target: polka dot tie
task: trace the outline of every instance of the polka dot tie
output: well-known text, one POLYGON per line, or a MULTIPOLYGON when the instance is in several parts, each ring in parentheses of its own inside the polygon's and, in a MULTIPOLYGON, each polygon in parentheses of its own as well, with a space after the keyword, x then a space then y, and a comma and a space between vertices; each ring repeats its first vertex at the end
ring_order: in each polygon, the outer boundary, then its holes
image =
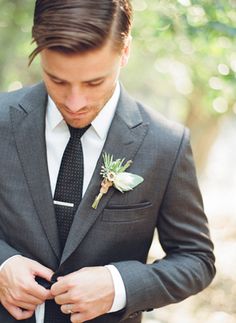
POLYGON ((82 198, 83 180, 84 173, 83 166, 83 154, 81 141, 80 139, 90 125, 84 128, 73 128, 70 126, 68 126, 70 131, 70 139, 65 149, 62 159, 57 181, 54 197, 54 204, 58 228, 59 238, 60 239, 61 251, 63 251, 71 225, 73 221, 74 215, 79 205, 82 198))
MULTIPOLYGON (((70 139, 65 149, 62 159, 57 181, 54 197, 54 204, 57 223, 61 248, 61 252, 63 251, 73 220, 76 211, 82 199, 83 179, 84 172, 83 171, 83 153, 80 139, 90 125, 82 129, 69 127, 70 132, 70 139)), ((52 300, 50 301, 46 301, 45 308, 45 314, 44 323, 70 323, 70 315, 66 315, 62 313, 59 306, 52 300)))

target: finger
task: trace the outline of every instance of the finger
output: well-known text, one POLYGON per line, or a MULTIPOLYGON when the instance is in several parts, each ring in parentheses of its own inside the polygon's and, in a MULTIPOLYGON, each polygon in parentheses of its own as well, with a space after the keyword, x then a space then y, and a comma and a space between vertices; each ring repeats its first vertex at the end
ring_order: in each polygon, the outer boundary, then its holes
POLYGON ((46 280, 50 282, 52 277, 54 273, 52 270, 42 265, 36 261, 31 261, 30 266, 31 264, 32 280, 31 279, 32 286, 32 290, 30 294, 35 297, 43 301, 52 297, 50 290, 47 289, 40 285, 35 281, 35 277, 37 276, 46 280))
POLYGON ((52 285, 51 290, 51 291, 54 296, 63 294, 70 290, 76 283, 77 285, 76 280, 78 280, 78 276, 82 269, 81 270, 68 274, 65 276, 61 276, 57 278, 57 282, 52 285))
POLYGON ((22 309, 7 302, 2 302, 2 304, 9 313, 17 320, 22 320, 27 319, 33 316, 34 312, 35 311, 27 310, 22 310, 22 309))
MULTIPOLYGON (((23 293, 22 293, 20 297, 18 295, 18 297, 13 295, 11 296, 12 300, 14 303, 21 302, 22 302, 36 306, 41 304, 45 301, 41 299, 33 296, 27 293, 27 291, 23 293)), ((18 304, 15 305, 19 306, 18 304)))
POLYGON ((54 296, 63 294, 67 292, 70 288, 71 285, 70 284, 68 279, 65 278, 67 277, 62 277, 61 279, 52 285, 51 290, 51 291, 54 296))
POLYGON ((13 301, 12 304, 13 305, 17 307, 23 309, 21 310, 35 311, 37 305, 31 304, 24 301, 13 301))
POLYGON ((64 305, 73 303, 73 301, 72 301, 69 293, 65 293, 54 297, 55 301, 58 305, 64 305))
MULTIPOLYGON (((31 282, 31 291, 28 293, 32 296, 42 301, 46 301, 44 300, 48 299, 52 298, 51 290, 46 288, 40 284, 36 281, 34 276, 33 275, 31 282)), ((38 273, 37 277, 39 275, 38 273)), ((45 279, 44 277, 43 279, 45 279)))
POLYGON ((65 314, 72 314, 78 312, 75 310, 75 306, 72 304, 66 304, 61 306, 61 311, 65 314))
MULTIPOLYGON (((42 304, 46 299, 47 298, 38 297, 34 296, 36 286, 29 283, 25 284, 21 289, 15 290, 10 290, 6 292, 4 296, 6 301, 13 305, 25 308, 22 305, 22 303, 27 304, 31 306, 33 305, 34 306, 42 304)), ((46 293, 50 293, 50 291, 45 290, 46 293)))
POLYGON ((33 279, 32 280, 30 284, 27 289, 26 287, 24 290, 25 294, 28 294, 29 297, 33 297, 32 300, 35 299, 36 303, 36 304, 40 304, 51 297, 51 291, 45 288, 40 285, 33 279))
POLYGON ((19 297, 10 296, 10 295, 5 299, 16 306, 26 309, 34 310, 34 308, 38 305, 42 304, 44 301, 28 294, 23 294, 19 297), (26 305, 28 306, 25 306, 26 305))
POLYGON ((50 300, 54 299, 54 297, 51 293, 50 291, 50 293, 46 300, 50 300))
POLYGON ((71 322, 74 323, 82 323, 88 321, 93 318, 95 318, 90 316, 88 312, 84 312, 82 313, 75 313, 71 314, 71 322))
POLYGON ((38 276, 47 280, 48 281, 50 281, 54 273, 52 270, 46 267, 35 261, 34 260, 33 268, 32 266, 33 271, 33 275, 36 276, 38 276))

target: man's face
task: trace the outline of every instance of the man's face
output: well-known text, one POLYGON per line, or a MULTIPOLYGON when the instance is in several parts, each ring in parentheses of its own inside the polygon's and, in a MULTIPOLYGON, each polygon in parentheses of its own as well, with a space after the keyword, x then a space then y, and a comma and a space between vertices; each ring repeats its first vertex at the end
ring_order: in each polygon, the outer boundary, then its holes
POLYGON ((48 49, 44 49, 40 54, 43 77, 48 93, 55 103, 67 123, 73 127, 80 128, 87 126, 93 121, 105 104, 113 94, 120 71, 120 68, 127 63, 129 52, 129 45, 121 53, 113 50, 109 42, 103 48, 85 53, 71 54, 66 54, 48 49))

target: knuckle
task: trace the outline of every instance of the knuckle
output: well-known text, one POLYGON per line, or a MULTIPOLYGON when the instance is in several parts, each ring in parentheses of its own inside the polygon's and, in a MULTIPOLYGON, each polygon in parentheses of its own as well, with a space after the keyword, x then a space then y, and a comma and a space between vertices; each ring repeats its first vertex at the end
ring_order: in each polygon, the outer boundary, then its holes
POLYGON ((32 288, 32 284, 28 283, 29 282, 25 282, 21 284, 20 287, 22 290, 22 291, 27 292, 29 292, 32 288))
POLYGON ((82 313, 84 313, 87 309, 87 307, 85 303, 81 303, 77 304, 78 311, 82 313))
POLYGON ((14 300, 12 295, 11 294, 7 294, 7 296, 6 294, 4 298, 5 300, 5 301, 9 303, 13 303, 13 299, 14 300))
POLYGON ((74 286, 74 282, 72 278, 71 279, 70 278, 66 284, 68 286, 65 286, 69 289, 72 289, 74 286))
POLYGON ((24 286, 24 284, 21 288, 22 292, 28 292, 28 286, 24 286))
POLYGON ((16 301, 21 301, 22 300, 22 296, 20 292, 18 291, 17 290, 14 294, 13 296, 12 294, 12 298, 16 301))
POLYGON ((74 303, 78 302, 80 298, 79 297, 77 293, 73 292, 71 292, 70 297, 71 302, 74 303))

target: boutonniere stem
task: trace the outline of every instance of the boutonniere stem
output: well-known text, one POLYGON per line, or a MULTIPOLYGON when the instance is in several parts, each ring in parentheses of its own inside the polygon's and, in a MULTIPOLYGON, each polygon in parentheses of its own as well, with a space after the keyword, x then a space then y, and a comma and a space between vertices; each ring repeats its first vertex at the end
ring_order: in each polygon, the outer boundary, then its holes
POLYGON ((143 182, 143 178, 138 175, 126 172, 125 171, 132 163, 131 159, 124 164, 125 159, 118 159, 114 161, 112 155, 104 153, 103 158, 104 163, 101 169, 100 175, 101 174, 103 178, 101 183, 101 187, 99 193, 95 199, 92 205, 93 208, 96 209, 103 195, 107 193, 110 187, 113 186, 121 192, 123 192, 131 190, 138 185, 143 182))

